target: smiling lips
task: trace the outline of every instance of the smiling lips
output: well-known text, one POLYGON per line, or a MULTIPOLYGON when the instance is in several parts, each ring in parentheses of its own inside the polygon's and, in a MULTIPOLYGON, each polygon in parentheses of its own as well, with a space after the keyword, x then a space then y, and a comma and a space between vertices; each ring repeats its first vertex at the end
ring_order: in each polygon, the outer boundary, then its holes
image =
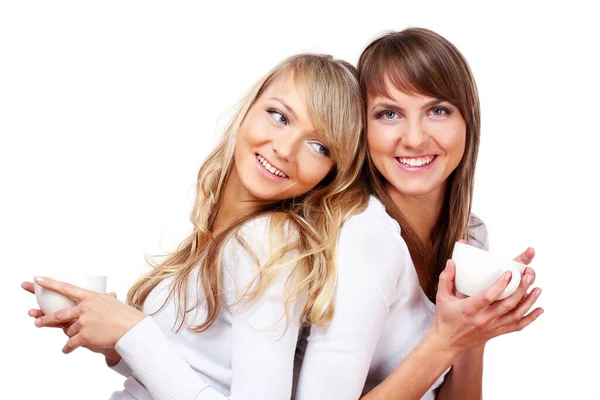
POLYGON ((259 162, 265 169, 265 170, 269 172, 275 176, 282 178, 288 178, 288 176, 275 167, 270 164, 268 160, 267 160, 259 154, 256 154, 256 157, 259 162))
POLYGON ((434 155, 426 155, 428 156, 412 157, 396 157, 396 159, 402 166, 410 168, 417 168, 426 166, 430 164, 437 157, 434 155))
MULTIPOLYGON (((403 166, 409 168, 417 168, 424 167, 432 163, 432 161, 437 157, 434 155, 427 155, 429 156, 411 157, 396 157, 396 160, 403 166)), ((259 154, 256 154, 256 157, 259 162, 264 168, 267 171, 273 175, 282 178, 288 178, 288 176, 281 171, 275 167, 266 159, 259 154)))

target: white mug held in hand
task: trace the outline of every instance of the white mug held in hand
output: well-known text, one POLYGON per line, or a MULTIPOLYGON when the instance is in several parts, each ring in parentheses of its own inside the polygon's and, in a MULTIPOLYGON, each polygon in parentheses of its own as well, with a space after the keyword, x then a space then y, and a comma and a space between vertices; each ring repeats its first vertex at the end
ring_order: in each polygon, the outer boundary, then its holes
MULTIPOLYGON (((73 307, 76 305, 76 302, 61 294, 51 290, 43 288, 36 283, 34 277, 34 288, 37 302, 40 308, 45 315, 56 312, 61 309, 73 307)), ((53 279, 65 282, 89 290, 101 293, 106 293, 107 276, 76 273, 65 273, 63 274, 56 274, 42 275, 53 279)))
POLYGON ((485 291, 489 287, 505 272, 511 271, 512 275, 511 281, 499 297, 498 300, 504 299, 514 293, 519 286, 522 274, 527 266, 512 260, 506 259, 495 256, 486 251, 463 243, 457 242, 453 250, 452 259, 456 265, 455 284, 457 290, 462 293, 468 296, 473 296, 485 291))

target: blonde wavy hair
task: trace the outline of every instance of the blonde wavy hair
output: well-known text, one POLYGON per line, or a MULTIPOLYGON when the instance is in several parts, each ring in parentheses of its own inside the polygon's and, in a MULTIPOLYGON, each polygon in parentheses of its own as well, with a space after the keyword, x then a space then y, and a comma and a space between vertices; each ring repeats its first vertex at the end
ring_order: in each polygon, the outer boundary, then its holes
MULTIPOLYGON (((334 312, 333 298, 337 280, 335 254, 341 227, 348 218, 364 209, 368 201, 368 194, 361 169, 366 156, 366 140, 363 135, 363 106, 355 68, 345 61, 337 60, 328 55, 312 54, 299 54, 284 60, 255 84, 241 102, 219 143, 200 168, 196 183, 197 194, 191 217, 193 232, 180 245, 176 251, 164 257, 163 261, 155 264, 149 262, 153 269, 129 289, 127 303, 140 309, 151 291, 163 280, 173 277, 168 297, 163 306, 175 295, 177 299, 177 314, 181 319, 180 330, 186 314, 205 302, 207 316, 203 324, 189 329, 199 332, 208 329, 217 317, 224 302, 222 284, 222 259, 225 245, 231 238, 243 242, 239 230, 247 222, 259 216, 269 215, 269 243, 286 242, 277 239, 290 227, 296 232, 292 243, 284 243, 274 247, 266 261, 259 265, 257 256, 257 275, 242 295, 249 302, 260 297, 289 261, 284 261, 284 256, 293 250, 298 252, 293 273, 287 281, 286 294, 286 316, 289 316, 289 307, 300 295, 307 300, 301 314, 301 323, 323 325, 330 321, 334 312), (211 230, 233 162, 237 133, 250 108, 271 83, 282 76, 289 76, 304 95, 311 122, 317 131, 329 144, 335 166, 322 182, 302 197, 266 204, 259 210, 238 220, 224 231, 212 237, 211 230), (202 295, 196 303, 188 305, 187 292, 189 275, 199 266, 198 283, 202 289, 202 295)), ((250 250, 245 243, 241 243, 246 249, 250 250)))

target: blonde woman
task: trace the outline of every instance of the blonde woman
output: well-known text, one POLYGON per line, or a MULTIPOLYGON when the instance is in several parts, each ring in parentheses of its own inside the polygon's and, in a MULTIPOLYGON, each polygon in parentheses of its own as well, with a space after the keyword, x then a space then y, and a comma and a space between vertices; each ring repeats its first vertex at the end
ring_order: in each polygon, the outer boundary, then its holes
MULTIPOLYGON (((285 60, 258 82, 242 102, 220 143, 200 168, 197 184, 197 196, 191 219, 194 231, 177 250, 157 265, 130 289, 127 306, 111 296, 90 292, 68 284, 41 277, 36 280, 42 286, 62 293, 77 301, 77 306, 44 316, 40 310, 30 310, 37 326, 61 326, 70 338, 62 351, 69 353, 82 346, 105 355, 108 364, 127 377, 124 390, 113 394, 112 399, 285 399, 291 396, 294 353, 301 324, 327 324, 332 316, 336 274, 334 258, 340 227, 345 220, 365 207, 368 195, 360 179, 360 169, 367 145, 361 141, 362 103, 354 69, 348 64, 323 55, 298 55, 285 60)), ((32 284, 26 281, 22 286, 31 292, 32 284)))
MULTIPOLYGON (((510 275, 503 276, 482 294, 468 298, 454 292, 454 264, 449 260, 456 241, 465 240, 475 246, 488 249, 486 226, 470 213, 480 132, 479 102, 475 82, 465 59, 453 45, 438 34, 425 29, 408 29, 387 34, 369 44, 358 61, 359 79, 366 107, 366 125, 369 153, 365 166, 372 195, 367 209, 347 222, 343 227, 338 252, 338 284, 335 298, 336 312, 328 327, 313 326, 301 342, 298 361, 303 360, 298 379, 296 399, 462 399, 480 399, 484 345, 490 338, 526 328, 544 311, 539 308, 528 313, 541 292, 538 288, 528 291, 535 278, 534 270, 527 268, 517 292, 504 300, 495 301, 510 281, 510 275)), ((527 265, 535 255, 532 248, 517 258, 527 265)))

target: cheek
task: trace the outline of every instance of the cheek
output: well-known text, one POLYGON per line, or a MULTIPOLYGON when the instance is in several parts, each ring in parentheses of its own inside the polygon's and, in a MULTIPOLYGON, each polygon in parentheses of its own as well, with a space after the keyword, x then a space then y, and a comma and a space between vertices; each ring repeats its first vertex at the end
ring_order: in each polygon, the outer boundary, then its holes
POLYGON ((270 127, 268 123, 265 119, 260 117, 256 112, 251 110, 244 120, 238 132, 236 147, 239 143, 240 147, 247 147, 258 146, 267 141, 270 133, 270 127))
POLYGON ((446 154, 446 156, 453 160, 458 164, 462 158, 464 152, 466 140, 466 125, 461 121, 454 121, 450 124, 441 124, 432 128, 434 138, 438 145, 446 154))
POLYGON ((383 162, 383 158, 387 157, 394 152, 396 146, 394 138, 389 130, 377 124, 369 124, 367 128, 367 132, 368 150, 371 158, 376 165, 378 165, 383 162))
POLYGON ((244 121, 238 130, 235 147, 235 157, 238 162, 237 158, 243 155, 242 153, 247 149, 251 140, 251 130, 246 121, 244 121))
POLYGON ((246 119, 241 125, 237 135, 234 153, 234 163, 239 172, 247 170, 249 166, 248 163, 253 162, 254 153, 264 140, 261 140, 260 135, 261 130, 256 121, 246 119))
POLYGON ((458 165, 464 154, 465 145, 466 139, 466 132, 463 130, 459 130, 453 135, 449 135, 446 146, 447 146, 449 154, 450 154, 456 165, 458 165))
POLYGON ((332 169, 334 164, 330 158, 313 155, 303 151, 298 158, 297 179, 299 185, 305 188, 312 189, 322 181, 332 169))

